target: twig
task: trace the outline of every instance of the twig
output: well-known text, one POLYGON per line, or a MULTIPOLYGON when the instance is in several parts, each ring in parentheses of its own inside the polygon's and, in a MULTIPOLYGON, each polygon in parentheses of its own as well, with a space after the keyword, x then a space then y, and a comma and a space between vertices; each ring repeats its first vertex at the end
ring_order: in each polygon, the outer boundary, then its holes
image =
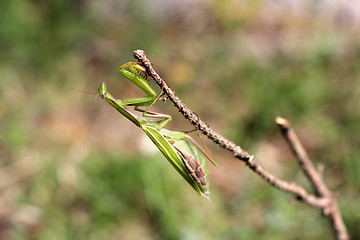
POLYGON ((330 195, 329 191, 323 182, 307 154, 299 139, 295 133, 291 128, 287 120, 283 118, 280 117, 276 118, 276 123, 279 127, 290 148, 293 152, 297 159, 304 173, 309 179, 311 182, 315 192, 317 196, 321 196, 321 197, 330 195))
POLYGON ((134 57, 144 66, 148 73, 155 81, 179 110, 185 118, 189 120, 193 125, 197 125, 199 130, 211 140, 220 146, 232 152, 235 157, 245 162, 248 167, 263 178, 267 182, 278 189, 289 193, 295 196, 297 200, 305 203, 310 206, 323 209, 324 214, 330 218, 337 239, 347 240, 348 236, 345 225, 344 225, 335 199, 325 185, 313 166, 300 142, 293 131, 286 130, 286 126, 281 125, 281 119, 280 123, 282 132, 290 133, 291 139, 287 142, 293 142, 292 140, 296 138, 297 144, 291 144, 289 143, 298 159, 301 158, 300 164, 307 177, 309 178, 316 192, 316 196, 307 193, 304 188, 295 183, 283 181, 266 171, 253 160, 253 156, 249 154, 239 146, 214 131, 198 117, 198 115, 185 106, 185 104, 181 101, 156 72, 153 68, 151 63, 147 58, 143 50, 136 50, 134 53, 134 57))
POLYGON ((332 224, 333 229, 337 238, 344 240, 349 238, 347 231, 342 219, 337 203, 336 199, 327 187, 321 177, 321 173, 317 172, 308 155, 296 134, 292 129, 290 125, 286 119, 278 117, 276 120, 276 123, 279 127, 291 150, 292 150, 298 161, 300 166, 304 173, 310 181, 315 192, 317 196, 323 199, 328 199, 329 204, 322 207, 323 214, 329 218, 332 224))

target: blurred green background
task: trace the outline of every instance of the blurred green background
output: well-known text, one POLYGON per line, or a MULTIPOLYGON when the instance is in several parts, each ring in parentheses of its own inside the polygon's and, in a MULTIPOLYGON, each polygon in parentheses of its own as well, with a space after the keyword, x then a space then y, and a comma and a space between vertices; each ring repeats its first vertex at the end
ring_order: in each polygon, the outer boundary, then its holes
MULTIPOLYGON (((315 164, 324 163, 324 180, 338 198, 340 208, 352 239, 360 239, 359 191, 360 187, 360 83, 360 5, 358 1, 225 1, 221 0, 205 1, 148 1, 20 0, 2 0, 0 10, 0 160, 0 239, 260 239, 332 239, 332 233, 327 220, 321 217, 320 211, 301 204, 290 204, 291 196, 272 188, 224 150, 207 141, 219 164, 218 168, 210 167, 211 203, 196 194, 152 145, 141 131, 99 98, 80 91, 95 92, 101 82, 106 81, 111 92, 118 98, 142 96, 140 91, 118 73, 118 66, 133 60, 132 55, 134 49, 144 49, 156 69, 185 103, 215 129, 248 150, 262 166, 282 179, 298 182, 310 189, 274 123, 275 116, 287 117, 301 138, 315 164)), ((157 104, 155 110, 172 114, 174 120, 168 127, 175 130, 193 129, 169 102, 157 104)))

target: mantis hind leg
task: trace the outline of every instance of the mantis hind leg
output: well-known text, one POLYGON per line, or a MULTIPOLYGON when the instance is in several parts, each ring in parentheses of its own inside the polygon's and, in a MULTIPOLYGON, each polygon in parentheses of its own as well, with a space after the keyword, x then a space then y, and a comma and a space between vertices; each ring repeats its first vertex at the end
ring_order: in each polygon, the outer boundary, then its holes
POLYGON ((203 154, 214 166, 218 166, 218 165, 211 152, 201 137, 200 130, 200 118, 198 114, 194 112, 194 113, 197 117, 197 121, 196 128, 187 132, 187 133, 197 131, 197 135, 205 149, 205 152, 196 141, 189 136, 186 137, 186 139, 195 145, 203 154))
POLYGON ((143 112, 143 116, 145 117, 158 118, 163 118, 163 120, 161 120, 157 121, 158 125, 157 126, 158 129, 162 129, 165 125, 171 121, 172 119, 170 115, 160 113, 149 111, 148 110, 149 108, 145 109, 147 110, 140 109, 138 106, 134 108, 136 111, 143 112))
MULTIPOLYGON (((143 117, 149 117, 147 116, 148 114, 146 113, 151 113, 149 114, 154 115, 154 112, 150 112, 149 110, 164 94, 163 90, 148 106, 146 110, 140 110, 137 105, 135 108, 135 110, 143 112, 143 117)), ((170 115, 165 115, 168 116, 170 115)), ((152 116, 155 117, 157 116, 152 116)), ((160 113, 159 115, 161 115, 160 113)))

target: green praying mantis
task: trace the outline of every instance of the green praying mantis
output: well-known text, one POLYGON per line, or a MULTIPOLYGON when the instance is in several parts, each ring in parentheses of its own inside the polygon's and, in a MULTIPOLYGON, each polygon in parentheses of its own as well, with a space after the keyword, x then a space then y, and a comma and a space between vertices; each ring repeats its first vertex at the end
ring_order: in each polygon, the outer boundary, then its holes
POLYGON ((166 129, 163 127, 171 121, 172 116, 149 111, 149 110, 155 103, 161 97, 162 93, 158 95, 150 86, 147 78, 147 74, 144 68, 137 63, 130 62, 119 67, 119 72, 135 84, 148 95, 141 97, 124 99, 124 100, 115 99, 107 90, 106 83, 102 83, 98 89, 99 96, 104 99, 121 114, 143 130, 170 163, 178 172, 190 185, 198 193, 208 199, 209 189, 208 168, 205 157, 217 167, 216 161, 211 157, 197 144, 195 140, 185 133, 166 129), (133 106, 136 111, 143 112, 141 117, 129 111, 125 106, 133 106), (146 110, 140 109, 139 106, 149 106, 146 110), (161 118, 161 120, 151 120, 161 118))

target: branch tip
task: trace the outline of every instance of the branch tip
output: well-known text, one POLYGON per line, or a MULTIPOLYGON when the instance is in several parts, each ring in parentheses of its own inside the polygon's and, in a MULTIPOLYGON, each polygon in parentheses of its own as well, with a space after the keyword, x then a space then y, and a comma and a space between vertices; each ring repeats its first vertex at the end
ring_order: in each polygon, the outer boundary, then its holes
POLYGON ((283 128, 288 128, 290 127, 289 123, 286 119, 281 117, 277 117, 275 120, 276 124, 283 128))

